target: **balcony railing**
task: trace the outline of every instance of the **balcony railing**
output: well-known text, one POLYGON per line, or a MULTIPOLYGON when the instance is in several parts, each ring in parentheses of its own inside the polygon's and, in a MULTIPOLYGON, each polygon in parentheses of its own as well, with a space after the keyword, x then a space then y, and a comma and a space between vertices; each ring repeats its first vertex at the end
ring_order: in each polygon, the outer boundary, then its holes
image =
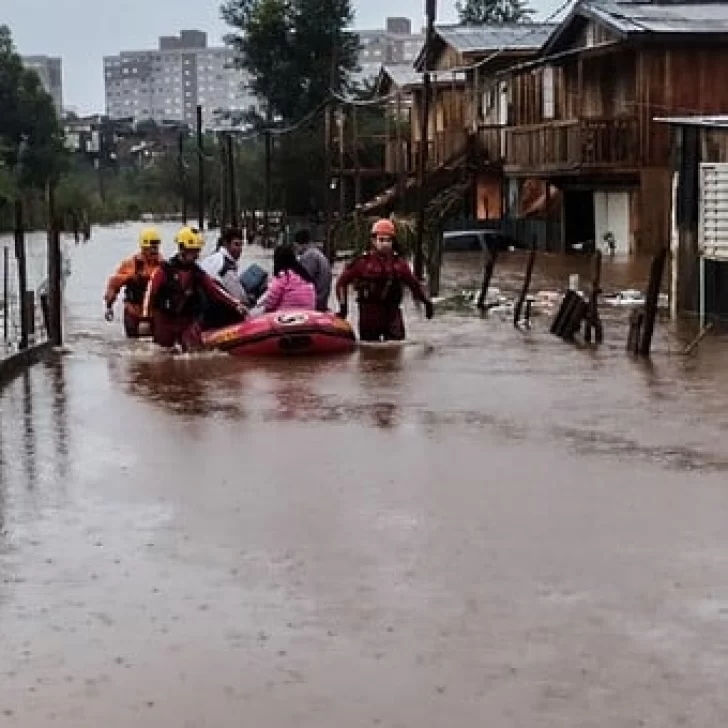
POLYGON ((506 154, 505 167, 511 169, 564 171, 588 168, 633 168, 639 165, 639 145, 637 118, 613 118, 605 119, 591 118, 571 121, 558 121, 532 126, 506 128, 506 154))

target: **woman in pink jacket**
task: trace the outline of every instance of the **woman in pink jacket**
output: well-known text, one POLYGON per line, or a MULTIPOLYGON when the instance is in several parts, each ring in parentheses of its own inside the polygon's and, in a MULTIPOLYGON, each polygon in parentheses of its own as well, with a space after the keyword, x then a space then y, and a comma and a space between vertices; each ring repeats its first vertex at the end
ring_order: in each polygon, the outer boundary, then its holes
POLYGON ((299 263, 293 247, 288 245, 281 245, 275 249, 273 259, 273 278, 258 308, 266 313, 282 310, 300 309, 315 310, 316 298, 315 287, 306 269, 299 263))

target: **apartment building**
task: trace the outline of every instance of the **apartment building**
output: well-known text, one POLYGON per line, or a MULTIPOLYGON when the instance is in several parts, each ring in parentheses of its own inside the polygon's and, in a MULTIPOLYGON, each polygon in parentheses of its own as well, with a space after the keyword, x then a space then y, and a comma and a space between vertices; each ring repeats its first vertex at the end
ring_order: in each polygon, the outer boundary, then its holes
POLYGON ((24 56, 22 60, 25 67, 33 70, 37 73, 44 88, 52 98, 55 106, 58 113, 61 114, 63 110, 63 94, 62 61, 60 57, 52 57, 44 55, 34 55, 32 56, 24 56))
POLYGON ((179 36, 164 36, 159 38, 158 48, 153 50, 123 51, 118 55, 104 58, 106 113, 111 118, 132 118, 136 120, 173 121, 194 124, 197 104, 203 107, 203 123, 205 127, 215 126, 222 112, 241 112, 255 105, 256 100, 247 87, 246 74, 233 66, 234 52, 226 47, 209 47, 206 33, 196 30, 182 30, 179 36))

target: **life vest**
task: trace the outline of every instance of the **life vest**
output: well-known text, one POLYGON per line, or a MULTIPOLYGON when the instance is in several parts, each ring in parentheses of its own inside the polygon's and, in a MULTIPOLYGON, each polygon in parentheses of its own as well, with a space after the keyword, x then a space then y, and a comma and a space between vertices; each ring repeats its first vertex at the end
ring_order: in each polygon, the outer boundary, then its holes
POLYGON ((201 313, 204 306, 204 299, 202 291, 201 278, 203 273, 195 263, 189 268, 181 266, 175 257, 168 261, 164 261, 160 265, 164 273, 164 280, 157 293, 154 304, 156 309, 172 317, 191 318, 201 313))
POLYGON ((376 304, 391 307, 398 307, 402 303, 404 291, 397 266, 398 258, 395 254, 390 259, 384 259, 376 255, 367 253, 358 260, 357 267, 360 273, 354 288, 357 292, 357 301, 361 304, 376 304))
POLYGON ((134 276, 126 283, 124 294, 124 299, 125 303, 139 306, 143 305, 146 292, 149 281, 149 277, 145 272, 146 267, 145 262, 139 255, 134 258, 135 268, 134 276))

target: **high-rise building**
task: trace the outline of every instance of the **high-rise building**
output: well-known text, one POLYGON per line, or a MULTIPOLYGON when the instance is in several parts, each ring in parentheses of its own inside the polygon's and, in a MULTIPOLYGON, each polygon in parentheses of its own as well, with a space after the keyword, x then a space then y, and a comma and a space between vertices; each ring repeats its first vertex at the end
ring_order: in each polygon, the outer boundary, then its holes
POLYGON ((26 68, 34 70, 38 75, 43 86, 46 91, 52 98, 58 113, 61 114, 63 110, 63 94, 62 61, 60 57, 51 57, 43 55, 23 56, 22 59, 23 63, 26 68))
POLYGON ((367 29, 357 31, 360 41, 359 61, 361 69, 361 74, 364 78, 376 76, 382 64, 401 64, 414 63, 424 43, 425 38, 423 33, 412 33, 412 24, 410 18, 396 17, 386 18, 385 28, 379 29, 367 29))
POLYGON ((203 107, 203 123, 205 127, 215 126, 221 112, 241 112, 255 105, 255 97, 248 91, 246 74, 233 66, 234 52, 226 47, 208 47, 206 33, 195 30, 182 30, 179 36, 159 37, 159 46, 156 50, 122 51, 118 56, 104 57, 106 105, 107 115, 112 118, 132 117, 136 120, 173 121, 195 124, 197 104, 203 107))

